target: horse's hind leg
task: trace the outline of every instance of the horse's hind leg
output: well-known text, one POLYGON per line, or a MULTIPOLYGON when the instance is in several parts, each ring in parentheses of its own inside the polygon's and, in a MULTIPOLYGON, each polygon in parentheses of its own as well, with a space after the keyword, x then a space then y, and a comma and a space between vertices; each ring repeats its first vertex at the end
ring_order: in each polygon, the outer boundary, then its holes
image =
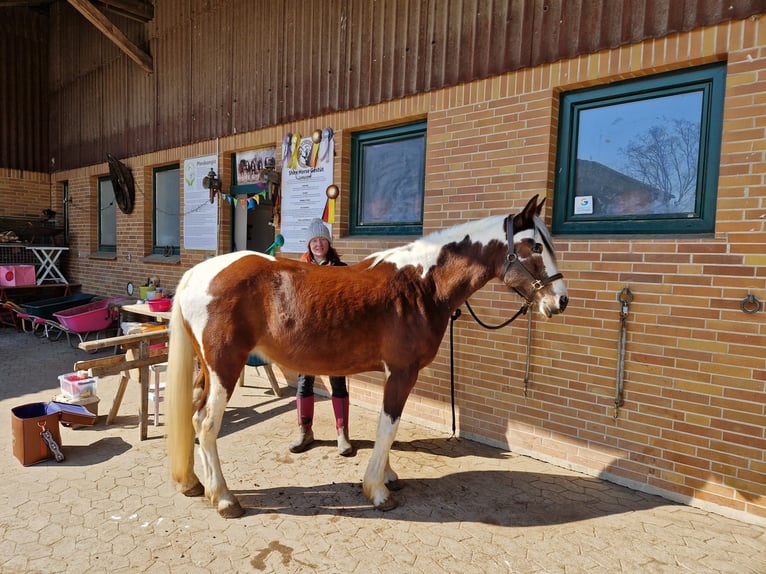
POLYGON ((210 372, 210 391, 204 408, 195 412, 194 422, 199 442, 199 450, 204 478, 205 494, 223 518, 235 518, 241 516, 244 511, 237 499, 229 490, 222 473, 217 447, 217 439, 221 426, 224 412, 228 399, 227 393, 216 373, 210 372))
MULTIPOLYGON (((184 478, 180 480, 181 488, 184 495, 188 497, 202 496, 204 493, 204 487, 194 471, 194 445, 193 442, 188 446, 191 450, 191 455, 188 459, 188 465, 184 473, 184 478)), ((200 428, 200 414, 198 410, 201 400, 203 400, 204 390, 206 386, 205 369, 201 368, 195 378, 193 390, 192 400, 194 407, 194 413, 192 417, 192 422, 196 436, 198 436, 200 428)))

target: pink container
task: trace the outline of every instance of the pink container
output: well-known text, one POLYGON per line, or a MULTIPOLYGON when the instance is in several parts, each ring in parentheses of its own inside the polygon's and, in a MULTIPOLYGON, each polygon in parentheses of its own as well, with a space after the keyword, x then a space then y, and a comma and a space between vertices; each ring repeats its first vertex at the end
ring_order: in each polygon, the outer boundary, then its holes
POLYGON ((149 310, 156 312, 165 312, 170 311, 172 304, 172 299, 167 297, 163 297, 158 299, 148 300, 149 310))
POLYGON ((78 333, 84 333, 103 330, 111 326, 118 316, 117 308, 109 306, 118 301, 122 301, 122 299, 106 299, 71 308, 53 314, 56 319, 65 327, 78 333))
POLYGON ((0 267, 0 286, 12 287, 23 286, 32 286, 36 284, 36 274, 34 265, 5 265, 0 267))

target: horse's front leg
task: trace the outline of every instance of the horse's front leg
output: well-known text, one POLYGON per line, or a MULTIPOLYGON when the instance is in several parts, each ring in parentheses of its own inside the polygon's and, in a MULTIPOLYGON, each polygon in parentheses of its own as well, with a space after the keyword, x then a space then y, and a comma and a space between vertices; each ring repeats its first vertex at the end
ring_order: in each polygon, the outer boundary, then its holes
POLYGON ((404 406, 411 390, 416 382, 418 373, 416 369, 405 371, 392 371, 385 384, 383 406, 380 416, 373 452, 366 471, 363 483, 363 492, 378 510, 386 511, 398 507, 398 502, 391 494, 390 490, 398 490, 402 487, 398 482, 398 476, 390 464, 390 450, 395 438, 404 406))
POLYGON ((217 438, 221 427, 223 416, 228 399, 228 395, 217 374, 211 373, 210 382, 210 390, 205 407, 195 413, 194 425, 196 429, 199 443, 199 449, 204 479, 205 495, 217 509, 220 515, 225 518, 236 518, 243 514, 244 510, 234 495, 230 492, 222 473, 217 447, 217 438))

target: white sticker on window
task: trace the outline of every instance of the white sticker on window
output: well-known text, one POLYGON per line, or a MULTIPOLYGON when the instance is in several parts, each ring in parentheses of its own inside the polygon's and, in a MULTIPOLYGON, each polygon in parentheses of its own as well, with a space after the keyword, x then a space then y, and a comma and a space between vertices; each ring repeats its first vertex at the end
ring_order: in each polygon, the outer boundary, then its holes
POLYGON ((593 214, 593 199, 591 195, 587 196, 576 196, 574 204, 574 215, 588 215, 593 214))

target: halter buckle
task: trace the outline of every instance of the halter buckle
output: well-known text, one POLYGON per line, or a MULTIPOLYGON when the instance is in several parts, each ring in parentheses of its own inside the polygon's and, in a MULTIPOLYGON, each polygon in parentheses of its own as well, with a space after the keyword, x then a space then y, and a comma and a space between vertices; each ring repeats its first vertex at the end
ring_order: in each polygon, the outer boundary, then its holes
POLYGON ((531 285, 533 292, 535 292, 541 290, 544 286, 545 285, 543 281, 538 279, 535 279, 531 284, 531 285))

